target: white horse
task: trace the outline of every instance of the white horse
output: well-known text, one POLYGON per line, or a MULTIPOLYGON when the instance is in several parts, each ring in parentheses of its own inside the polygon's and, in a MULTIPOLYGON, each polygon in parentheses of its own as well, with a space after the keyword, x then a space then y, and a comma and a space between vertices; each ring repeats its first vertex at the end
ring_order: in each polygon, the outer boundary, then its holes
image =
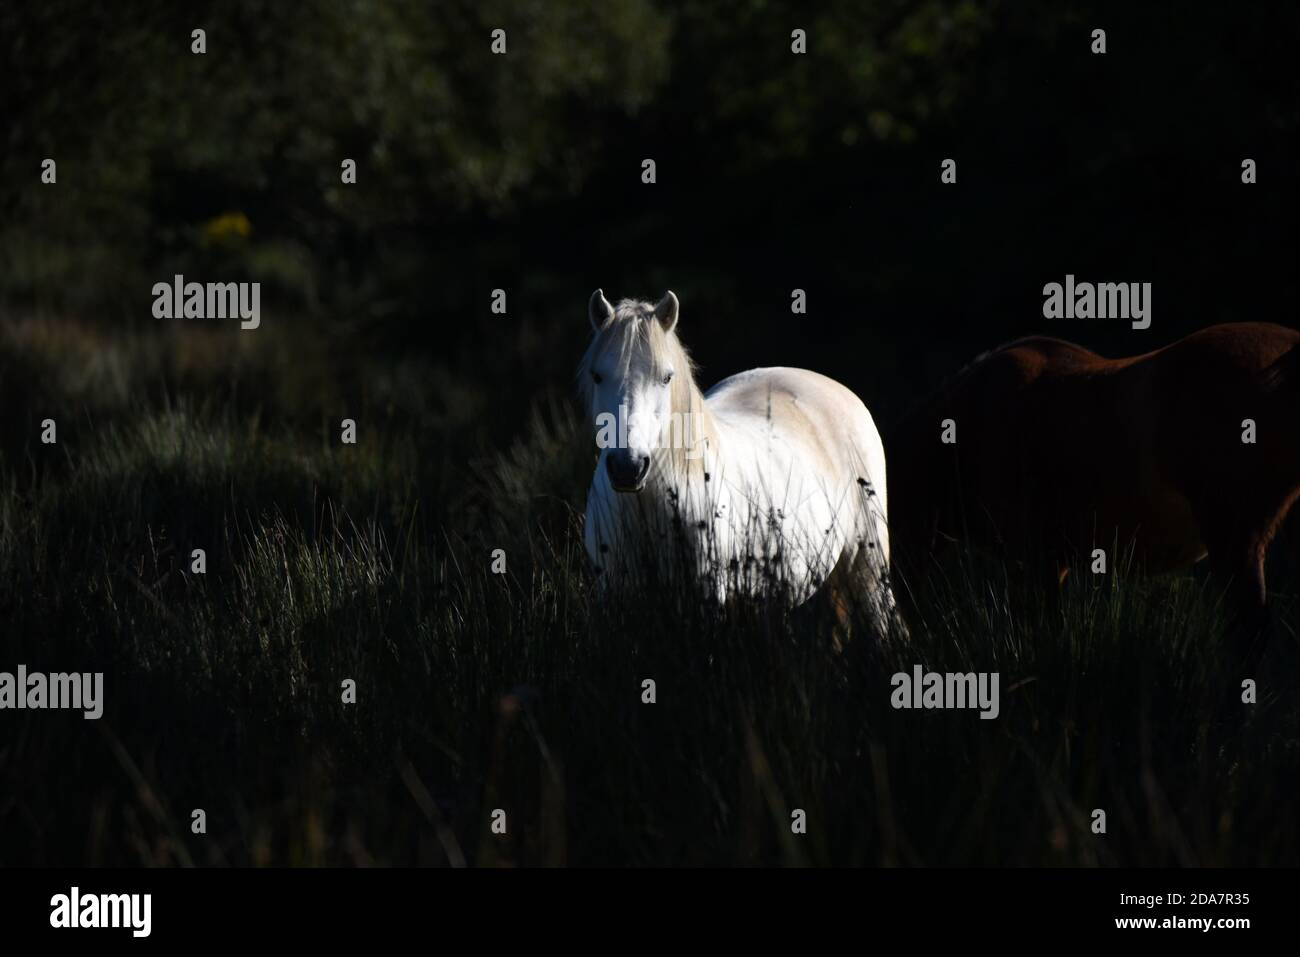
POLYGON ((704 394, 694 380, 692 364, 676 333, 680 303, 670 290, 657 305, 625 299, 614 309, 598 288, 588 302, 594 335, 579 368, 579 383, 596 426, 600 452, 586 507, 585 545, 593 563, 607 583, 644 574, 647 565, 680 568, 682 558, 720 602, 737 593, 779 593, 793 604, 802 604, 820 590, 826 592, 843 627, 848 628, 848 604, 863 602, 881 636, 899 620, 890 586, 885 461, 881 440, 867 408, 850 389, 818 373, 792 368, 758 368, 724 379, 704 394))

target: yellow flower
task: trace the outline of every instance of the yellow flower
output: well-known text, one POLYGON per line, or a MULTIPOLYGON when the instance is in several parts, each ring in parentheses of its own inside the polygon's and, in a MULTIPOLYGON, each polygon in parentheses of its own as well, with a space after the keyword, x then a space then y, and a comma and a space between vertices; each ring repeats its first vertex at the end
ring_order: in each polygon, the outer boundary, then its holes
POLYGON ((208 221, 203 228, 203 237, 205 242, 214 243, 227 242, 237 238, 246 239, 251 233, 251 223, 245 214, 236 211, 224 213, 208 221))

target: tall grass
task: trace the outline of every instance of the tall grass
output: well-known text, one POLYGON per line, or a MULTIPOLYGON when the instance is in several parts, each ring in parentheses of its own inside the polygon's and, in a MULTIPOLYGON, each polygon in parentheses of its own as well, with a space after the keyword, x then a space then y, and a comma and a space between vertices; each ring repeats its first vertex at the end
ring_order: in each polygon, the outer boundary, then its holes
POLYGON ((105 671, 106 705, 100 722, 60 712, 4 712, 0 737, 0 863, 183 864, 1279 864, 1297 860, 1300 723, 1292 600, 1281 596, 1279 636, 1258 673, 1259 703, 1243 705, 1214 585, 1196 576, 1149 579, 1129 563, 1050 593, 995 556, 970 554, 911 570, 911 640, 871 641, 864 627, 842 653, 833 652, 829 616, 746 600, 715 608, 652 585, 616 601, 599 600, 581 542, 580 510, 593 461, 589 437, 565 400, 548 401, 506 441, 486 446, 453 434, 444 410, 419 407, 401 385, 339 395, 361 426, 358 446, 340 445, 335 407, 308 388, 258 402, 210 368, 177 365, 184 347, 118 346, 119 369, 89 392, 44 378, 41 391, 10 390, 42 351, 67 358, 74 344, 0 337, 0 384, 14 400, 0 473, 0 670, 105 671), (917 664, 936 671, 999 671, 1001 715, 892 709, 890 677, 917 664), (60 445, 41 446, 32 419, 58 418, 60 445), (206 550, 207 574, 191 572, 192 549, 206 550), (207 812, 207 834, 190 832, 194 808, 207 812), (793 810, 807 812, 807 835, 791 833, 793 810), (491 813, 506 811, 507 834, 491 833, 491 813), (1093 809, 1106 811, 1106 834, 1092 833, 1093 809), (492 552, 505 550, 506 574, 492 574, 492 552), (356 705, 341 701, 346 679, 357 682, 356 705), (645 680, 655 681, 656 703, 642 703, 645 680))

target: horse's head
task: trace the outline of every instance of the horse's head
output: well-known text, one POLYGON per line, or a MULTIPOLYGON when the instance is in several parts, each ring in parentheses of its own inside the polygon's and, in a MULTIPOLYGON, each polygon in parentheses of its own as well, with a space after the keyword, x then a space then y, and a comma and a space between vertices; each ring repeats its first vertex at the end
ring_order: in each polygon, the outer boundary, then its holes
POLYGON ((662 447, 661 438, 671 426, 675 375, 689 376, 689 361, 673 332, 680 304, 670 290, 657 305, 626 299, 613 308, 598 288, 589 301, 589 317, 594 334, 579 371, 579 385, 583 391, 597 431, 597 442, 613 488, 620 492, 639 492, 645 485, 653 464, 653 451, 662 447))

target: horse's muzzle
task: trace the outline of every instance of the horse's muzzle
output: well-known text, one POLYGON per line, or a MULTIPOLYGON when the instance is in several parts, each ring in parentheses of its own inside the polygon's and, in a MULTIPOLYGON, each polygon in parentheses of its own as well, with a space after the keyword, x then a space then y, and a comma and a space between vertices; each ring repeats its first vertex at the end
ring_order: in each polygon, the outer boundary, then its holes
POLYGON ((605 460, 606 467, 613 489, 621 493, 638 493, 645 485, 650 466, 650 456, 646 454, 635 455, 624 450, 607 453, 605 460))

